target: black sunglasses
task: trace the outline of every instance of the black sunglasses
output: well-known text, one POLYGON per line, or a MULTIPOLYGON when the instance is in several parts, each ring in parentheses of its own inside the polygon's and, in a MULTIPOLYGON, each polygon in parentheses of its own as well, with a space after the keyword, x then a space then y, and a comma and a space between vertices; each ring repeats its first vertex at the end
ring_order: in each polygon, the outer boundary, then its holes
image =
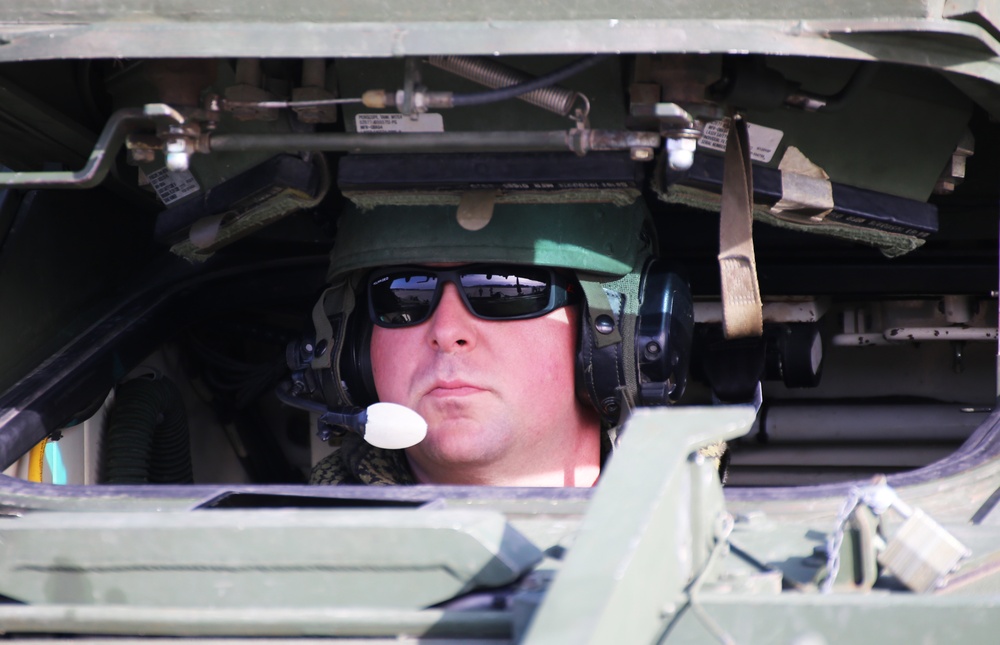
POLYGON ((367 288, 369 315, 377 326, 392 328, 417 325, 429 319, 440 301, 444 283, 454 283, 466 307, 476 317, 486 320, 519 320, 539 317, 556 309, 579 301, 580 296, 578 287, 574 281, 547 268, 516 265, 483 264, 441 269, 417 266, 390 267, 377 270, 369 275, 367 288))

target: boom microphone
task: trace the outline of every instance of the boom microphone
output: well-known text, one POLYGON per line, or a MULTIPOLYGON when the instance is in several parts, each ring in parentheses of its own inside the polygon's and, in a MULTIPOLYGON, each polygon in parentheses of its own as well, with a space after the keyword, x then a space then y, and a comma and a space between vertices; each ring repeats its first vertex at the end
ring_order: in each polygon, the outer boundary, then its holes
POLYGON ((353 407, 329 408, 324 404, 311 400, 299 398, 279 388, 275 391, 279 399, 287 405, 318 414, 319 428, 318 434, 323 441, 328 440, 331 433, 329 425, 344 428, 361 436, 368 444, 385 449, 398 449, 407 448, 417 444, 425 438, 428 424, 418 413, 402 405, 385 402, 374 403, 366 408, 353 407))

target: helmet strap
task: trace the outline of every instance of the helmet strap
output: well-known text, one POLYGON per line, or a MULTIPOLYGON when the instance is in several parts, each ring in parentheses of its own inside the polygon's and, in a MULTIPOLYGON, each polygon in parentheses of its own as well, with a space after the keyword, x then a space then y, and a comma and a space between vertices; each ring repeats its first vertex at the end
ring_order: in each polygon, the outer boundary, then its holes
POLYGON ((588 322, 593 332, 593 337, 598 348, 603 348, 621 342, 622 338, 618 326, 618 316, 612 307, 607 293, 600 282, 586 280, 581 278, 579 282, 584 294, 588 309, 590 314, 588 322))

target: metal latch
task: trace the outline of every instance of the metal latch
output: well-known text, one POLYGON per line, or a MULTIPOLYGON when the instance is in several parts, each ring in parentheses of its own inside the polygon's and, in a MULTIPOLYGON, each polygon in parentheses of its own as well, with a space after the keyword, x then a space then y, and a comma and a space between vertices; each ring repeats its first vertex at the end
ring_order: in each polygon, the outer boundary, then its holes
MULTIPOLYGON (((932 518, 918 508, 914 508, 878 557, 878 561, 910 589, 917 592, 932 590, 940 585, 946 575, 952 571, 964 557, 968 557, 972 552, 932 518)), ((904 504, 900 502, 892 506, 905 515, 903 508, 904 504)))
POLYGON ((971 554, 970 550, 933 519, 921 510, 903 502, 883 477, 871 486, 853 487, 839 515, 837 527, 827 542, 827 576, 821 586, 822 591, 831 592, 839 569, 841 548, 849 520, 859 506, 865 506, 879 518, 891 508, 906 519, 878 551, 877 562, 909 589, 916 592, 925 592, 940 586, 947 575, 954 570, 960 561, 971 554))

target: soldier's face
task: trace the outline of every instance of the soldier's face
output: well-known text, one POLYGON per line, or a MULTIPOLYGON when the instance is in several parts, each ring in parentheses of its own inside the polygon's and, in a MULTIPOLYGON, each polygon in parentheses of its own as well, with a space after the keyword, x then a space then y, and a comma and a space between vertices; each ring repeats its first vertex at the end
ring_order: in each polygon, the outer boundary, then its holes
POLYGON ((439 305, 429 320, 416 326, 393 329, 374 327, 371 345, 372 367, 380 400, 403 404, 419 412, 428 422, 428 438, 406 452, 417 474, 447 467, 457 472, 467 469, 495 468, 499 471, 530 465, 546 436, 560 424, 572 424, 593 414, 574 397, 574 369, 578 313, 575 307, 562 307, 536 319, 512 321, 487 321, 475 317, 467 310, 453 284, 446 283, 439 305))

